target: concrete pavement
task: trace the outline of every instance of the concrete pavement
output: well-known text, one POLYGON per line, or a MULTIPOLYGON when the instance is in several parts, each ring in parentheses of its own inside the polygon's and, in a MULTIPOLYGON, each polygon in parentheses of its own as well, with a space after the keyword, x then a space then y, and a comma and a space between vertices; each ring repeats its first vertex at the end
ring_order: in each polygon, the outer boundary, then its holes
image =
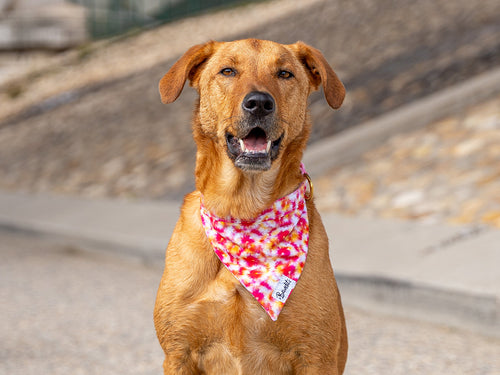
MULTIPOLYGON (((0 330, 2 337, 0 344, 0 374, 19 375, 51 374, 150 375, 161 373, 163 354, 155 334, 152 315, 156 291, 162 270, 158 267, 149 267, 104 251, 93 253, 55 244, 38 236, 0 232, 0 330)), ((345 375, 414 374, 436 375, 449 374, 472 375, 498 375, 500 367, 500 340, 486 337, 473 332, 452 329, 415 320, 373 313, 345 306, 350 349, 345 375)))
MULTIPOLYGON (((366 308, 475 330, 488 335, 500 337, 500 274, 497 269, 500 262, 500 231, 484 227, 434 225, 339 216, 331 213, 322 215, 330 239, 331 257, 345 303, 366 308)), ((38 233, 58 239, 61 243, 83 249, 106 249, 119 255, 137 257, 147 263, 162 265, 165 248, 178 216, 180 202, 151 202, 101 201, 39 194, 35 195, 1 192, 0 197, 0 228, 38 233)))

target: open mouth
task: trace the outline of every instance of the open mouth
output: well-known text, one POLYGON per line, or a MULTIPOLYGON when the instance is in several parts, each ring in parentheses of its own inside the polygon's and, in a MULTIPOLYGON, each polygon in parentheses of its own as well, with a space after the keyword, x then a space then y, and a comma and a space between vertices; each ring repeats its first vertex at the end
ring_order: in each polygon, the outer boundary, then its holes
POLYGON ((270 169, 272 161, 278 156, 279 150, 283 135, 273 141, 268 139, 266 132, 261 127, 255 127, 243 138, 239 138, 228 133, 226 135, 227 150, 230 158, 233 160, 236 166, 243 170, 253 170, 264 171, 270 169))

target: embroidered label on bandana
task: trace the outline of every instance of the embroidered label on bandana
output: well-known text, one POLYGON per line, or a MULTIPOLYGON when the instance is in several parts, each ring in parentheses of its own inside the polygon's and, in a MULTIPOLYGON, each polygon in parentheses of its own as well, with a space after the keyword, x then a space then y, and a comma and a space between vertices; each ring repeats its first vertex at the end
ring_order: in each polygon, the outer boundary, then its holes
POLYGON ((217 256, 225 266, 255 298, 275 322, 301 274, 306 261, 309 237, 309 229, 305 196, 308 183, 304 182, 297 190, 275 202, 272 207, 263 211, 257 218, 249 221, 232 218, 220 218, 213 215, 201 204, 201 219, 207 236, 217 256))

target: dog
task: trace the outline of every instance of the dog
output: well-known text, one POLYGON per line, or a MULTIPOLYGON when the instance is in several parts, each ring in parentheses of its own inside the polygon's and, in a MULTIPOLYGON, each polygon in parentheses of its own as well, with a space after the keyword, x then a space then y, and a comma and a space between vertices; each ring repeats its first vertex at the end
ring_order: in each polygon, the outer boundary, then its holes
POLYGON ((308 107, 308 96, 322 85, 327 103, 336 110, 341 106, 346 92, 343 85, 320 51, 302 42, 286 45, 264 40, 247 39, 230 42, 210 42, 191 47, 160 80, 159 89, 163 104, 176 101, 187 80, 199 93, 193 116, 193 134, 197 147, 195 174, 196 190, 185 196, 180 215, 166 251, 165 269, 159 286, 154 313, 155 329, 165 355, 164 374, 332 374, 339 375, 343 373, 347 357, 347 335, 343 307, 329 258, 327 234, 312 200, 312 185, 300 162, 311 130, 308 107))

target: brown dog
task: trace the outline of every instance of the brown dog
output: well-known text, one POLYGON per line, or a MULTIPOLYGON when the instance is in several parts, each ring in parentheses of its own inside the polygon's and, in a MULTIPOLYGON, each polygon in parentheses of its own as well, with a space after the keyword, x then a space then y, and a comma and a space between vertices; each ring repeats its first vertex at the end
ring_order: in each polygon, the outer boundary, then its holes
POLYGON ((280 198, 300 189, 305 180, 299 164, 311 129, 307 106, 308 95, 322 84, 330 107, 339 108, 345 96, 345 88, 319 51, 301 42, 290 45, 283 45, 268 41, 250 39, 227 43, 211 42, 190 48, 160 81, 160 92, 163 103, 172 103, 180 94, 187 79, 199 93, 199 102, 194 113, 193 132, 197 147, 196 172, 196 191, 185 197, 180 216, 167 249, 165 269, 157 295, 154 318, 158 338, 165 353, 164 374, 343 374, 347 354, 347 336, 341 300, 329 259, 327 234, 312 200, 306 203, 309 231, 307 258, 301 276, 277 319, 273 321, 256 299, 221 261, 208 237, 200 216, 201 207, 217 217, 250 222, 280 198))

